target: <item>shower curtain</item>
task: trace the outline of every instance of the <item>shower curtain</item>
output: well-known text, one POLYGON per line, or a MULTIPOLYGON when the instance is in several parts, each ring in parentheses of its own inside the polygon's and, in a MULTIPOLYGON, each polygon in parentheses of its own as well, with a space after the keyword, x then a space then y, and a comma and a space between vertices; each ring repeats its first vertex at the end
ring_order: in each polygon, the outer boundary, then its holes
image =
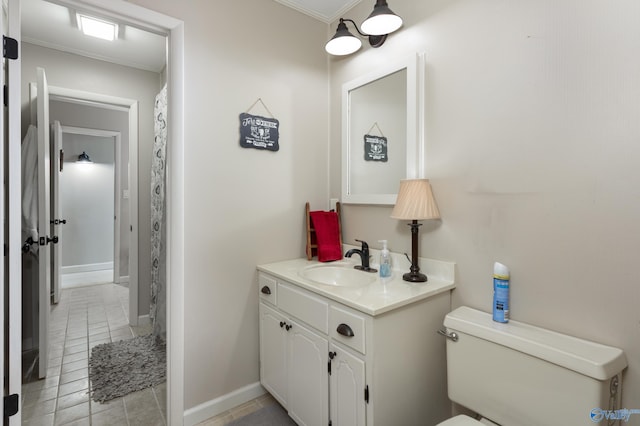
POLYGON ((151 262, 151 287, 150 316, 153 326, 153 334, 164 341, 166 337, 166 247, 165 193, 166 173, 166 152, 167 130, 166 116, 167 112, 167 89, 166 84, 155 99, 154 112, 154 140, 151 173, 151 262))

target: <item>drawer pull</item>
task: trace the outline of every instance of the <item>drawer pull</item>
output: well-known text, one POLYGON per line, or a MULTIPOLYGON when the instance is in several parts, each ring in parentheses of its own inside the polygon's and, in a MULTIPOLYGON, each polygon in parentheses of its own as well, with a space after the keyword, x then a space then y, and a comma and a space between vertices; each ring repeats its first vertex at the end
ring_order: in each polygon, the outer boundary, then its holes
POLYGON ((354 332, 353 331, 350 327, 349 325, 342 323, 337 327, 337 332, 342 335, 347 337, 351 337, 355 336, 354 332))
POLYGON ((271 291, 269 287, 265 285, 261 288, 261 292, 264 294, 269 295, 271 294, 271 291))

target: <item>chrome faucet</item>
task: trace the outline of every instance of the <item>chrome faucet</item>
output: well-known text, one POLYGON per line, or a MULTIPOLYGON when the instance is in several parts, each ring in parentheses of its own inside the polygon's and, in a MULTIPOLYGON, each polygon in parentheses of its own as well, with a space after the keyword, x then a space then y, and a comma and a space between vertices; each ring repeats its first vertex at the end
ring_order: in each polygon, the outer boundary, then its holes
POLYGON ((366 241, 356 239, 356 241, 361 243, 361 249, 353 249, 349 250, 345 253, 345 257, 350 258, 354 254, 358 254, 361 258, 361 265, 354 266, 354 268, 364 271, 373 273, 377 272, 377 269, 369 267, 369 262, 370 256, 369 251, 369 247, 366 241))

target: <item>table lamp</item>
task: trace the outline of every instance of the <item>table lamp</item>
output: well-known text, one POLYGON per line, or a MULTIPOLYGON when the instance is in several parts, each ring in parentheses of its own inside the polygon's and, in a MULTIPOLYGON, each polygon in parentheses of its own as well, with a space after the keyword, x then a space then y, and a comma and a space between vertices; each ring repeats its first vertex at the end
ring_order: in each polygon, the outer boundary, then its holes
POLYGON ((423 282, 427 281, 427 276, 421 273, 418 264, 418 237, 419 225, 418 220, 435 219, 440 219, 440 214, 428 179, 407 179, 401 181, 396 203, 394 208, 391 214, 391 218, 403 220, 412 220, 409 224, 411 228, 412 240, 412 252, 410 272, 403 275, 403 280, 411 282, 423 282))

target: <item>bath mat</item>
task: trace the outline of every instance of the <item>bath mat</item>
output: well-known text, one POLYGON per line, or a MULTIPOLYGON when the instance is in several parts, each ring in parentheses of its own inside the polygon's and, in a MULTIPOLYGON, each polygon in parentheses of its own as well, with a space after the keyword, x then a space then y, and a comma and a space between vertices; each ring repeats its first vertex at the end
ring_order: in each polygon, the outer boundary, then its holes
POLYGON ((227 424, 226 426, 289 426, 287 425, 296 426, 296 424, 288 415, 282 406, 277 403, 273 403, 233 421, 227 424))
POLYGON ((102 403, 143 389, 163 383, 166 379, 166 343, 157 340, 152 334, 114 342, 97 345, 92 349, 89 364, 89 374, 91 389, 91 396, 94 401, 102 403))

